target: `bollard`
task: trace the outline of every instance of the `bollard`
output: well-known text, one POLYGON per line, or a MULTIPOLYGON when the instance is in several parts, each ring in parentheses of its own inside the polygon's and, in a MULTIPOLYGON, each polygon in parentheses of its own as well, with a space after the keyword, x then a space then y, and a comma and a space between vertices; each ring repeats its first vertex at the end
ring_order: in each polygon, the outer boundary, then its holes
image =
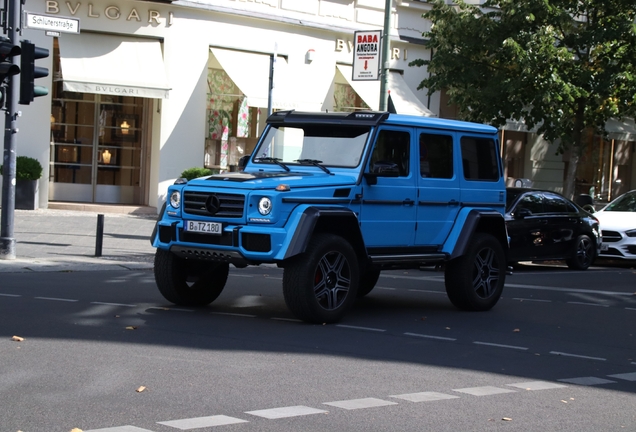
POLYGON ((97 219, 96 244, 95 242, 95 257, 102 257, 103 234, 104 224, 104 214, 98 214, 97 219))

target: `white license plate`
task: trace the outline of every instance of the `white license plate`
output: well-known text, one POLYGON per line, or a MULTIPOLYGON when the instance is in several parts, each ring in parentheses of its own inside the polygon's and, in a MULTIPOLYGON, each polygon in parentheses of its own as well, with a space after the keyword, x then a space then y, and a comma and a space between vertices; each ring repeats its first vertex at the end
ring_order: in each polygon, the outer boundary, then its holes
POLYGON ((601 244, 601 251, 608 251, 609 246, 607 245, 609 244, 601 244))
POLYGON ((185 230, 191 232, 196 232, 210 234, 214 234, 218 235, 222 234, 222 224, 217 222, 188 221, 185 221, 185 230))

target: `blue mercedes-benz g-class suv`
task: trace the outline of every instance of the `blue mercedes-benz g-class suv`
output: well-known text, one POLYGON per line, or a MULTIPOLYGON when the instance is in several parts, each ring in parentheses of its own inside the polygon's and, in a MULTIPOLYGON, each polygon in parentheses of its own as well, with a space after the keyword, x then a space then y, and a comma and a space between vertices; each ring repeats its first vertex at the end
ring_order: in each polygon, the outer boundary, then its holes
POLYGON ((168 301, 180 305, 204 306, 214 301, 225 287, 230 263, 238 268, 272 262, 285 270, 282 285, 285 302, 295 316, 310 323, 338 322, 357 298, 366 295, 374 288, 381 271, 444 264, 446 293, 453 304, 463 310, 483 311, 494 307, 502 293, 507 269, 508 239, 504 219, 505 189, 496 128, 485 125, 433 118, 391 114, 385 112, 317 113, 283 111, 272 114, 252 154, 242 160, 242 171, 208 176, 189 181, 178 179, 170 188, 151 240, 156 250, 154 273, 159 290, 168 301))

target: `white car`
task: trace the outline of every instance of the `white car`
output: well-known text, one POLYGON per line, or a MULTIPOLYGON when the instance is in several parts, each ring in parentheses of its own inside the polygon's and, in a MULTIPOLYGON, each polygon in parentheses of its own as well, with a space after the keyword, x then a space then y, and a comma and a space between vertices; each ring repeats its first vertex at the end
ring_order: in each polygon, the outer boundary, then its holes
POLYGON ((602 209, 593 214, 599 221, 602 234, 602 243, 600 257, 622 259, 629 259, 636 260, 636 190, 632 190, 622 195, 615 199, 602 209))

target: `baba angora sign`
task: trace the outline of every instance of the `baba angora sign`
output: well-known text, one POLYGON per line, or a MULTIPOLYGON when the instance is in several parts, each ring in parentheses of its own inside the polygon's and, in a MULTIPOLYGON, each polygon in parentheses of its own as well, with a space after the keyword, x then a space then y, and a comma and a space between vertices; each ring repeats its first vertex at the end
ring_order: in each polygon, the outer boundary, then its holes
POLYGON ((378 30, 374 31, 358 31, 354 32, 354 48, 353 71, 352 80, 379 80, 379 74, 381 43, 382 31, 378 30))

